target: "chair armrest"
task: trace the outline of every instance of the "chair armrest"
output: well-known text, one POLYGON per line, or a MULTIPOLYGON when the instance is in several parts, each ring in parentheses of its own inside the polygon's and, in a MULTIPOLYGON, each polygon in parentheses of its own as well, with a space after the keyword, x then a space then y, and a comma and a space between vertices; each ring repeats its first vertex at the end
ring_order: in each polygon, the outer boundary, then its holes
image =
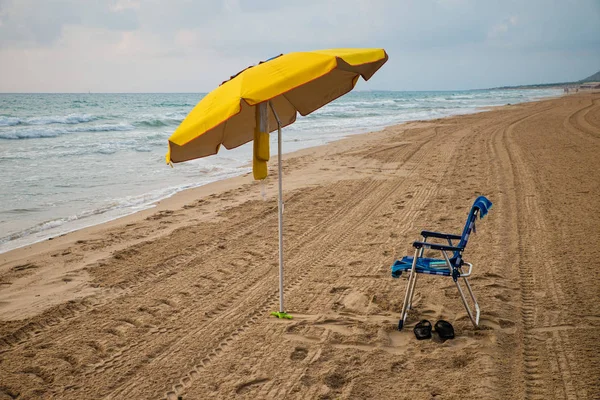
POLYGON ((462 239, 460 235, 451 234, 436 232, 424 230, 421 233, 422 236, 426 238, 428 237, 432 237, 446 239, 453 239, 457 240, 462 239))
POLYGON ((424 248, 436 250, 447 251, 461 251, 461 253, 464 249, 463 247, 459 247, 432 243, 417 241, 413 242, 413 247, 418 248, 416 249, 424 248))

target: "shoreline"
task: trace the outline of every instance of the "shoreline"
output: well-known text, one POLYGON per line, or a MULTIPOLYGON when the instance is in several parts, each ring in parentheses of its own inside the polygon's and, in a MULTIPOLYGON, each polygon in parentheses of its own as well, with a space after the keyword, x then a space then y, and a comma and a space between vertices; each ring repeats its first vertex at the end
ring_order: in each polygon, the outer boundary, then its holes
MULTIPOLYGON (((32 255, 37 255, 43 252, 49 251, 73 244, 76 240, 87 239, 110 229, 123 227, 134 221, 146 219, 153 215, 181 209, 197 200, 243 186, 256 186, 256 199, 261 199, 260 187, 261 183, 253 180, 251 171, 240 175, 216 181, 196 187, 182 190, 168 197, 153 203, 148 208, 104 222, 61 234, 54 237, 45 239, 0 253, 0 273, 4 263, 25 259, 29 255, 21 254, 15 256, 11 253, 23 253, 27 251, 32 255)), ((340 143, 358 136, 377 134, 389 128, 430 122, 426 120, 412 121, 385 127, 378 131, 372 131, 363 133, 351 134, 343 138, 324 144, 310 147, 283 154, 282 158, 284 162, 289 159, 303 156, 314 151, 323 152, 326 147, 340 143)), ((276 157, 272 157, 273 161, 269 162, 269 173, 267 187, 273 189, 277 181, 277 166, 276 157)), ((267 197, 277 196, 277 193, 270 190, 267 197)), ((284 176, 284 190, 288 182, 284 176)), ((456 116, 443 117, 452 118, 456 116)))
MULTIPOLYGON (((6 250, 0 250, 0 257, 4 254, 49 240, 53 240, 62 236, 101 225, 110 223, 136 214, 142 212, 156 209, 158 204, 184 191, 197 189, 216 182, 214 181, 209 183, 189 184, 195 187, 179 189, 174 188, 174 193, 150 202, 135 206, 141 210, 128 210, 125 208, 115 216, 102 216, 111 212, 109 211, 98 214, 94 213, 91 218, 97 219, 97 222, 92 221, 82 223, 79 227, 73 222, 81 220, 75 217, 75 220, 62 223, 58 227, 36 230, 36 226, 46 224, 54 221, 47 221, 28 228, 22 231, 13 233, 13 235, 20 235, 15 239, 9 240, 3 243, 8 249, 6 250), (59 232, 43 235, 43 231, 51 231, 56 229, 59 232), (76 225, 73 228, 59 229, 66 225, 76 225), (29 230, 33 230, 32 233, 25 235, 20 234, 29 230), (14 247, 10 246, 11 243, 19 243, 14 247), (36 234, 42 238, 35 238, 36 234)), ((486 106, 476 107, 472 109, 457 111, 457 113, 442 117, 433 117, 429 119, 420 119, 405 121, 398 124, 385 125, 366 131, 364 129, 358 132, 342 132, 342 137, 318 146, 306 147, 307 148, 312 148, 330 144, 340 140, 357 135, 361 135, 380 131, 391 127, 408 123, 441 119, 450 118, 457 116, 473 114, 490 111, 500 107, 546 100, 559 97, 562 95, 548 96, 541 99, 530 100, 519 103, 491 106, 486 106)), ((243 176, 245 172, 240 171, 238 175, 218 180, 220 181, 243 176)), ((60 219, 68 219, 74 216, 65 216, 60 219)), ((283 154, 292 154, 298 150, 287 153, 283 154)), ((249 167, 251 163, 244 165, 249 167)))

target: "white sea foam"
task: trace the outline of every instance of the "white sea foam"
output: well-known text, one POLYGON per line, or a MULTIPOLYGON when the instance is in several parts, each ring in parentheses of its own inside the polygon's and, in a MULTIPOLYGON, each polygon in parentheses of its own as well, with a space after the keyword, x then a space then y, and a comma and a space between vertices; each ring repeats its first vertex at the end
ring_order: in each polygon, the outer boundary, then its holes
POLYGON ((23 121, 23 123, 31 125, 39 125, 62 124, 70 124, 68 125, 90 122, 99 119, 98 117, 92 115, 86 114, 71 114, 63 116, 57 116, 37 117, 29 118, 23 121))
MULTIPOLYGON (((229 168, 213 166, 198 167, 199 172, 207 174, 204 178, 193 183, 153 190, 139 195, 115 199, 100 207, 82 211, 76 214, 44 221, 28 228, 0 238, 0 253, 29 244, 37 242, 63 234, 119 218, 143 210, 154 207, 158 201, 168 198, 181 191, 204 185, 219 180, 224 179, 238 175, 242 172, 249 172, 249 168, 229 168)), ((21 214, 36 210, 22 209, 17 213, 13 210, 4 211, 4 214, 21 214)))
POLYGON ((17 125, 22 121, 18 118, 14 117, 0 116, 0 126, 13 126, 17 125))
POLYGON ((70 128, 54 127, 28 127, 14 128, 11 130, 6 130, 0 131, 0 139, 14 140, 23 139, 48 138, 53 138, 62 135, 75 133, 96 132, 127 131, 135 129, 135 127, 128 123, 117 123, 113 124, 105 124, 78 126, 70 128))
POLYGON ((44 116, 24 118, 0 116, 0 126, 32 125, 41 125, 64 124, 70 125, 90 122, 99 119, 98 117, 87 114, 80 115, 78 114, 68 114, 70 115, 58 116, 44 116))

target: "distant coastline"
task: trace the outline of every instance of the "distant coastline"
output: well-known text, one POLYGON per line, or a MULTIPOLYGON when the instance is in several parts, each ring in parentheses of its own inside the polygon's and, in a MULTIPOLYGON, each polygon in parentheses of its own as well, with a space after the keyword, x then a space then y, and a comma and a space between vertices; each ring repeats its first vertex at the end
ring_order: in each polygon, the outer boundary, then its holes
POLYGON ((588 89, 600 89, 600 70, 594 74, 584 79, 578 81, 562 82, 551 83, 535 84, 524 85, 506 86, 495 87, 481 90, 501 90, 516 89, 520 90, 525 89, 558 89, 565 88, 588 89))
POLYGON ((516 90, 539 89, 561 89, 566 88, 589 89, 600 89, 600 82, 564 82, 562 83, 534 84, 532 85, 505 86, 495 87, 487 89, 480 89, 483 90, 516 90))
POLYGON ((535 84, 528 85, 506 86, 495 87, 481 90, 508 90, 513 89, 517 90, 532 89, 561 89, 565 87, 575 87, 580 85, 582 83, 576 82, 564 82, 560 83, 535 84))

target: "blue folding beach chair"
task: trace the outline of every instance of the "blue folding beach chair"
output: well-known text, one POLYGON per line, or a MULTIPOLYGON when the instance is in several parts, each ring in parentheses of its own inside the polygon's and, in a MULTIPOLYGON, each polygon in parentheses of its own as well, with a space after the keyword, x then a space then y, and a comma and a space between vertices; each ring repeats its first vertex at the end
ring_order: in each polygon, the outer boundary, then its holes
POLYGON ((468 315, 474 326, 478 327, 480 312, 479 306, 467 279, 471 274, 473 265, 463 260, 462 255, 472 231, 475 232, 475 222, 478 215, 481 220, 493 205, 485 196, 479 196, 475 201, 469 213, 462 235, 458 235, 427 231, 422 231, 423 241, 416 241, 412 244, 415 249, 414 257, 406 256, 400 260, 396 260, 391 268, 393 278, 399 278, 403 271, 409 271, 408 283, 404 299, 401 315, 398 326, 398 330, 402 329, 411 305, 417 278, 417 274, 421 273, 441 276, 452 277, 457 287, 468 315), (459 283, 459 277, 464 281, 475 309, 475 317, 473 314, 459 283), (424 249, 439 250, 444 258, 423 258, 424 249), (447 240, 448 244, 427 243, 427 238, 434 238, 447 240), (468 272, 463 271, 464 265, 468 266, 468 272), (454 245, 452 240, 459 240, 458 244, 454 245), (450 258, 448 252, 453 252, 450 258))

